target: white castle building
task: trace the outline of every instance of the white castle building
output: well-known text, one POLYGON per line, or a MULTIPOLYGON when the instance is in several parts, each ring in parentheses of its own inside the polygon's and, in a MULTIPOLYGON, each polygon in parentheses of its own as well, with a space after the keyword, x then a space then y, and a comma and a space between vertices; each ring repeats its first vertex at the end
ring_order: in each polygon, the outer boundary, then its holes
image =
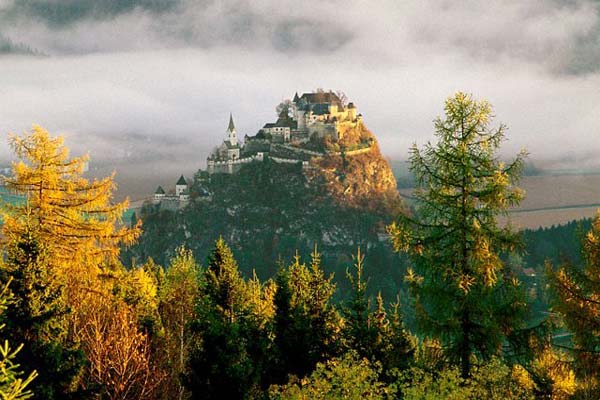
POLYGON ((163 208, 176 210, 177 209, 182 208, 187 205, 190 199, 190 193, 188 183, 182 174, 176 183, 174 191, 168 193, 159 185, 155 192, 153 199, 153 203, 163 208))
POLYGON ((318 92, 304 93, 301 97, 296 93, 291 104, 283 107, 275 122, 265 124, 255 136, 245 136, 244 145, 239 144, 236 128, 231 113, 224 141, 207 159, 207 170, 209 174, 218 173, 235 173, 243 164, 255 161, 261 161, 268 157, 276 162, 291 163, 301 163, 303 167, 308 167, 308 162, 311 157, 324 155, 321 153, 305 149, 298 145, 309 141, 311 137, 325 138, 330 137, 335 141, 340 139, 340 125, 345 124, 362 124, 362 117, 353 103, 344 104, 337 94, 332 92, 316 91, 318 92))

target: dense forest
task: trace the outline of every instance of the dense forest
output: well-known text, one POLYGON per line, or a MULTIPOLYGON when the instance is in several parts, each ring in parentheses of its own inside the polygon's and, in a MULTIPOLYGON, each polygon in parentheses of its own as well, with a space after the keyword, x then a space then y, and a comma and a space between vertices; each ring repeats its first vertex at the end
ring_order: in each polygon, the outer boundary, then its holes
POLYGON ((410 164, 416 186, 414 206, 409 210, 398 204, 387 207, 346 206, 325 189, 328 180, 309 179, 294 166, 283 167, 267 162, 234 175, 215 176, 209 181, 199 174, 194 186, 206 185, 213 194, 212 203, 199 199, 179 212, 166 211, 149 204, 133 223, 120 219, 128 204, 112 202, 113 176, 91 181, 82 176, 86 158, 70 158, 62 140, 35 125, 31 133, 9 138, 17 160, 5 184, 10 191, 26 196, 27 202, 2 205, 1 324, 0 395, 7 399, 395 399, 494 399, 517 398, 591 399, 600 397, 599 320, 600 219, 519 234, 496 222, 524 197, 518 186, 526 154, 521 152, 510 162, 500 162, 496 153, 504 139, 504 125, 493 126, 491 105, 460 92, 445 101, 445 115, 435 120, 436 141, 410 150, 410 164))

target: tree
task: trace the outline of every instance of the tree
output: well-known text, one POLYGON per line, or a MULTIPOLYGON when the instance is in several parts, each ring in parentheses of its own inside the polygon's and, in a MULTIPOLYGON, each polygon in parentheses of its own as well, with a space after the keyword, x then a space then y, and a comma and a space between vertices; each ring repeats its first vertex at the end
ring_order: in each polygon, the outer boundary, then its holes
POLYGON ((97 268, 104 262, 117 262, 121 246, 133 243, 140 233, 140 222, 133 229, 122 224, 121 215, 128 205, 128 201, 112 203, 112 192, 115 188, 114 175, 98 180, 89 181, 82 176, 84 167, 88 160, 87 156, 69 159, 69 150, 64 146, 62 137, 53 137, 40 126, 34 125, 32 132, 21 137, 13 135, 9 138, 10 146, 21 161, 13 163, 12 176, 6 179, 5 184, 9 190, 25 196, 27 200, 23 204, 5 205, 2 215, 4 221, 3 234, 7 236, 24 231, 26 218, 49 255, 48 260, 57 266, 57 273, 61 274, 69 284, 67 288, 67 296, 75 297, 81 287, 73 282, 84 280, 86 276, 98 274, 97 268))
MULTIPOLYGON (((115 187, 112 176, 98 180, 89 181, 82 175, 88 156, 71 159, 61 137, 52 137, 45 129, 34 125, 32 132, 21 137, 12 135, 9 139, 10 144, 20 161, 13 163, 12 176, 6 178, 6 186, 10 190, 25 197, 26 201, 16 204, 5 204, 2 210, 2 234, 14 243, 17 257, 13 263, 9 255, 9 274, 31 274, 26 279, 34 279, 33 287, 23 286, 27 290, 39 290, 38 297, 52 300, 47 306, 52 312, 60 314, 61 309, 51 310, 55 304, 62 304, 68 312, 64 313, 60 329, 47 330, 42 338, 44 344, 51 344, 56 348, 39 350, 60 374, 52 377, 51 386, 66 382, 67 377, 77 374, 77 357, 62 352, 73 343, 81 343, 84 349, 91 349, 93 344, 84 342, 91 337, 86 330, 90 311, 107 297, 113 296, 114 280, 119 271, 120 265, 118 258, 121 246, 133 243, 139 234, 140 223, 131 229, 120 219, 128 202, 112 203, 112 192, 115 187), (50 277, 58 283, 50 284, 50 277), (21 243, 26 246, 19 250, 21 243), (29 243, 31 235, 33 242, 29 243)), ((51 313, 43 312, 41 317, 46 318, 54 324, 56 320, 51 313)), ((37 391, 36 395, 48 398, 52 396, 37 391)), ((43 382, 45 377, 41 376, 38 382, 43 382)), ((39 322, 39 316, 32 321, 39 322)), ((82 382, 88 378, 80 377, 82 382)))
POLYGON ((278 117, 284 116, 288 116, 289 117, 293 110, 294 105, 291 100, 287 99, 283 101, 276 107, 276 112, 278 117))
POLYGON ((241 277, 234 255, 221 237, 215 244, 202 277, 200 296, 197 307, 197 317, 192 326, 192 332, 200 337, 191 351, 188 370, 187 383, 193 398, 217 399, 226 398, 251 398, 255 394, 266 388, 267 381, 266 366, 271 347, 270 332, 267 327, 272 318, 272 290, 269 285, 260 285, 257 280, 247 282, 241 277))
POLYGON ((63 293, 64 286, 56 277, 55 270, 47 260, 48 256, 44 245, 37 237, 30 224, 25 222, 25 231, 12 234, 5 238, 4 259, 0 266, 0 282, 5 285, 11 283, 8 290, 12 299, 10 306, 4 311, 2 316, 7 334, 12 338, 24 344, 23 350, 13 356, 18 363, 37 370, 39 375, 32 385, 36 399, 56 399, 76 395, 72 389, 84 362, 84 356, 67 336, 65 317, 70 313, 64 302, 63 293))
POLYGON ((338 355, 341 324, 340 317, 330 301, 335 291, 335 284, 332 283, 333 275, 326 277, 321 266, 320 254, 315 249, 311 256, 311 263, 309 267, 299 261, 301 257, 297 254, 289 267, 280 271, 276 279, 274 334, 277 353, 277 359, 273 366, 275 370, 272 374, 275 382, 285 382, 289 374, 304 377, 314 369, 317 363, 338 355))
POLYGON ((85 352, 89 361, 87 368, 85 386, 88 391, 98 393, 100 397, 112 400, 141 399, 153 399, 155 393, 163 378, 151 360, 150 337, 139 329, 136 316, 132 309, 120 299, 95 297, 97 301, 87 312, 86 323, 83 327, 81 335, 85 352))
MULTIPOLYGON (((24 374, 15 360, 19 353, 23 348, 23 343, 15 348, 12 348, 7 339, 0 346, 0 397, 4 400, 25 400, 31 398, 34 394, 27 388, 37 376, 37 371, 33 371, 27 376, 23 378, 22 375, 24 374)), ((0 315, 4 314, 10 304, 12 295, 8 290, 9 284, 6 284, 0 293, 0 315)))
POLYGON ((600 271, 600 211, 599 211, 590 229, 582 239, 582 252, 584 263, 583 267, 569 263, 562 265, 555 273, 549 264, 547 268, 555 298, 553 309, 561 314, 569 331, 573 333, 572 341, 574 346, 576 371, 580 379, 587 384, 584 391, 591 398, 600 396, 600 354, 598 350, 600 346, 600 285, 598 278, 600 271))
POLYGON ((491 129, 492 109, 488 102, 475 100, 469 95, 459 92, 445 102, 445 118, 436 118, 435 123, 437 144, 428 143, 421 151, 415 145, 411 150, 410 167, 416 178, 417 186, 415 191, 416 205, 413 216, 402 215, 389 228, 395 250, 410 253, 415 267, 410 269, 407 278, 416 301, 417 318, 424 334, 440 338, 452 358, 460 362, 462 378, 470 377, 472 354, 488 357, 500 351, 503 338, 517 328, 525 306, 519 295, 519 282, 504 268, 498 252, 516 249, 519 237, 511 231, 510 226, 499 227, 497 221, 498 215, 506 215, 510 207, 518 204, 524 193, 515 186, 523 166, 524 151, 506 166, 495 153, 504 139, 505 125, 491 129))
POLYGON ((165 344, 164 348, 169 376, 166 383, 165 392, 172 396, 176 393, 179 400, 188 397, 185 389, 181 382, 181 378, 186 375, 192 341, 198 338, 193 335, 190 329, 191 323, 196 318, 196 312, 195 308, 200 294, 200 268, 197 264, 191 252, 181 247, 171 261, 165 276, 164 282, 159 291, 160 301, 159 307, 161 318, 165 331, 165 344))
POLYGON ((317 364, 315 371, 306 379, 299 381, 295 380, 284 386, 272 386, 269 391, 270 398, 275 399, 313 400, 340 399, 362 399, 375 400, 393 398, 394 391, 378 380, 381 367, 378 363, 373 364, 366 359, 360 359, 357 354, 351 352, 340 357, 317 364))
POLYGON ((405 330, 402 318, 399 311, 399 301, 392 305, 392 311, 391 318, 388 316, 380 292, 376 299, 376 307, 373 309, 371 300, 366 296, 367 282, 363 279, 364 257, 359 248, 355 260, 355 275, 350 274, 347 270, 347 275, 352 287, 352 294, 350 299, 342 308, 342 314, 345 320, 343 335, 345 344, 351 351, 357 352, 359 356, 367 358, 369 361, 381 363, 384 375, 388 373, 395 368, 406 368, 410 361, 414 350, 414 341, 405 330))

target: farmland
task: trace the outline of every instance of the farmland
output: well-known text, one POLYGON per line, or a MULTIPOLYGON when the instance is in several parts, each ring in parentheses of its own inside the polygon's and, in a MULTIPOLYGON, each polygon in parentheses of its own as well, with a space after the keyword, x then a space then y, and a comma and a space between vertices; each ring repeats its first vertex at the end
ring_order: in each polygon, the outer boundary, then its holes
MULTIPOLYGON (((572 175, 551 175, 529 176, 524 177, 520 183, 520 187, 525 190, 526 197, 518 208, 510 213, 510 218, 514 226, 523 229, 528 228, 547 227, 562 224, 574 220, 593 217, 600 207, 600 173, 594 174, 572 175)), ((412 189, 400 189, 401 194, 409 203, 411 200, 412 189)))

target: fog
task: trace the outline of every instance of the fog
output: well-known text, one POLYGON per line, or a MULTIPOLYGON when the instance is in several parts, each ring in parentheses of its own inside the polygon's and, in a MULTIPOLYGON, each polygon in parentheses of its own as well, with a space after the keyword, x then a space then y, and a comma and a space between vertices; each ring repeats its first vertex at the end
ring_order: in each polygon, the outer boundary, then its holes
MULTIPOLYGON (((444 99, 460 89, 492 102, 497 120, 509 126, 503 153, 507 156, 525 147, 537 163, 568 168, 592 168, 600 166, 600 131, 597 124, 600 113, 600 5, 593 1, 460 1, 301 1, 192 1, 126 0, 109 2, 64 0, 0 0, 0 133, 27 131, 34 122, 63 135, 75 153, 90 152, 92 165, 167 175, 192 172, 204 166, 207 155, 224 137, 230 111, 234 116, 239 136, 254 135, 263 124, 275 119, 275 106, 284 99, 318 87, 344 91, 364 115, 365 123, 378 136, 384 154, 393 159, 405 159, 411 145, 433 140, 433 119, 442 113, 444 99)), ((0 144, 0 160, 6 164, 12 156, 4 139, 0 144)))

